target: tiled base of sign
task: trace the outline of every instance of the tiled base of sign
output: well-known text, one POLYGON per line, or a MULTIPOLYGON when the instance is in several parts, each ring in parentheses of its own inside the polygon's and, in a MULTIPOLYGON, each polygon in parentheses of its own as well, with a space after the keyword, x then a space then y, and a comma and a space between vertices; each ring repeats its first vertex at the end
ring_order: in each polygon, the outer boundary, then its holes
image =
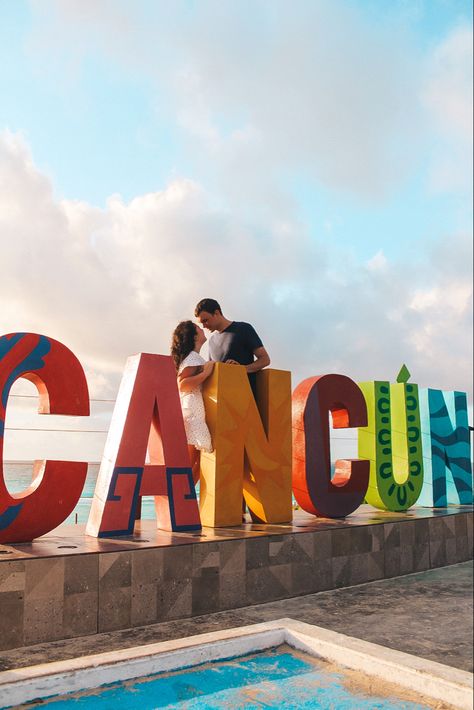
POLYGON ((153 521, 138 522, 134 537, 100 540, 84 536, 83 526, 65 526, 30 544, 0 546, 0 649, 4 649, 134 627, 241 607, 402 575, 466 561, 472 557, 473 539, 473 507, 453 506, 443 509, 413 508, 405 514, 384 513, 363 505, 358 511, 345 520, 318 519, 297 511, 292 524, 276 526, 246 524, 232 528, 204 529, 202 536, 164 533, 156 530, 153 521))

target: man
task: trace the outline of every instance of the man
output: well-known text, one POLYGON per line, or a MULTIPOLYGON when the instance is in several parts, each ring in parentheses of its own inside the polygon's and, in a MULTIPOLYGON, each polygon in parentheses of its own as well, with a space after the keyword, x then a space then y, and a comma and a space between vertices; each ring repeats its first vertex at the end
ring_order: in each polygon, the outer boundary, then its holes
POLYGON ((270 365, 270 358, 254 328, 248 323, 232 321, 224 317, 219 303, 215 299, 205 298, 198 303, 195 309, 195 315, 203 327, 213 332, 209 342, 209 358, 214 361, 243 365, 246 369, 252 389, 255 393, 256 382, 255 377, 256 372, 270 365))
MULTIPOLYGON (((243 365, 246 369, 254 396, 256 395, 256 372, 270 365, 270 358, 254 328, 246 322, 231 321, 223 316, 219 303, 215 299, 205 298, 198 303, 195 309, 195 316, 203 327, 214 333, 209 340, 209 356, 211 360, 221 362, 243 365)), ((242 502, 242 522, 246 522, 245 514, 246 510, 246 503, 243 497, 242 502)), ((246 466, 248 467, 247 455, 245 455, 246 466)))

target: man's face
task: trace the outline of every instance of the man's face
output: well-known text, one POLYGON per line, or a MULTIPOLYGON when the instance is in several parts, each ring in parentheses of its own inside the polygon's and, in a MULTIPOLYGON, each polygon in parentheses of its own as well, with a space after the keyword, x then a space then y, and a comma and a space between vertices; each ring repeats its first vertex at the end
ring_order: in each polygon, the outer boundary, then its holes
POLYGON ((219 311, 215 311, 214 313, 210 313, 206 311, 201 311, 198 317, 198 319, 201 325, 212 332, 216 330, 220 317, 219 311))

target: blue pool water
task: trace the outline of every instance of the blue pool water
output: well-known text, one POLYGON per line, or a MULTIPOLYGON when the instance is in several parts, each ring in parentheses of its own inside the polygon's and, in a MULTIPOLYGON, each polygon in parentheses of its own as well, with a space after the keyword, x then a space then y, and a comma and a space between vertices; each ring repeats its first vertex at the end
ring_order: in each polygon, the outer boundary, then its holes
POLYGON ((390 709, 422 710, 425 706, 392 698, 376 697, 354 692, 346 687, 344 673, 328 671, 324 666, 291 651, 274 649, 257 655, 212 663, 163 675, 156 675, 136 680, 105 686, 97 689, 59 698, 52 698, 41 703, 41 708, 48 707, 52 710, 116 710, 168 708, 222 710, 223 708, 252 710, 290 708, 294 709, 335 708, 339 710, 390 709))

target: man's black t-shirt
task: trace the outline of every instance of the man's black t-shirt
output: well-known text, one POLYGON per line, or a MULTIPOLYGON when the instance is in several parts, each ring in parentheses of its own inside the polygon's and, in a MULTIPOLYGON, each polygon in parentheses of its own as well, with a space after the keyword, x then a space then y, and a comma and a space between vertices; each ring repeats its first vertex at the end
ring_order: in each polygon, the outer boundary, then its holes
MULTIPOLYGON (((226 329, 221 332, 217 332, 212 335, 209 341, 209 356, 211 360, 219 362, 224 362, 229 359, 234 360, 242 365, 248 365, 254 361, 254 351, 263 345, 261 340, 253 327, 249 323, 233 321, 226 329)), ((249 376, 250 383, 255 393, 255 373, 251 373, 249 376)))
POLYGON ((223 362, 230 359, 235 361, 242 365, 248 365, 254 361, 254 351, 258 348, 262 347, 262 342, 258 335, 252 326, 247 323, 233 321, 224 331, 214 333, 209 340, 209 351, 210 359, 214 361, 223 362))

